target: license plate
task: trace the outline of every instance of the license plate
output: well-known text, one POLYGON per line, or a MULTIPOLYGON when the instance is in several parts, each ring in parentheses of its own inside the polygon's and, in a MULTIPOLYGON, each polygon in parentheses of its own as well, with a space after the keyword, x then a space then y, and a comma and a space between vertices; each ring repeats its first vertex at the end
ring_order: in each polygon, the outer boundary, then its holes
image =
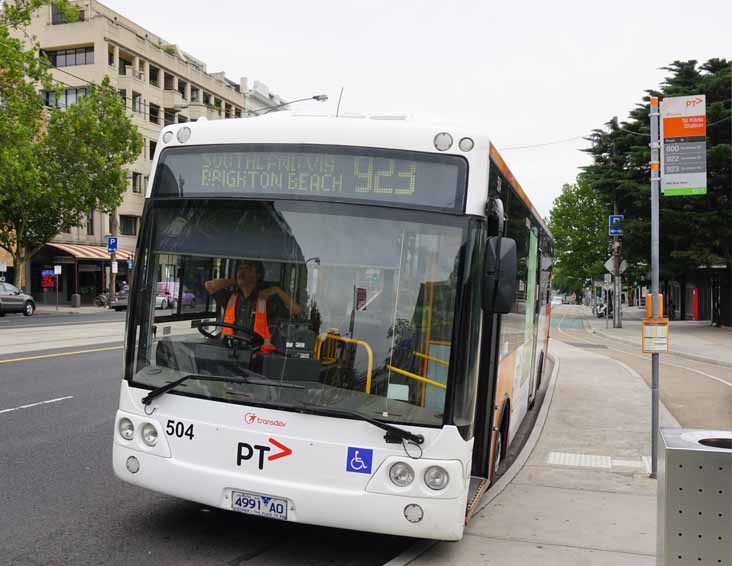
POLYGON ((236 491, 232 491, 232 509, 237 512, 277 519, 287 520, 287 500, 263 495, 236 491))

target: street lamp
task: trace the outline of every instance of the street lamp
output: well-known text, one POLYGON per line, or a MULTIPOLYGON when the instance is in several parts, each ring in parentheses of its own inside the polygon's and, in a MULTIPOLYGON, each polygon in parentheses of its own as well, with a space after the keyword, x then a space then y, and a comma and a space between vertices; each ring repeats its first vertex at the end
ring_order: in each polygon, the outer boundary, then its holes
POLYGON ((314 96, 298 99, 292 101, 286 102, 264 109, 265 111, 260 114, 259 113, 255 113, 256 116, 266 114, 276 109, 293 104, 299 102, 310 100, 315 100, 321 102, 328 101, 328 96, 324 94, 319 94, 314 96))

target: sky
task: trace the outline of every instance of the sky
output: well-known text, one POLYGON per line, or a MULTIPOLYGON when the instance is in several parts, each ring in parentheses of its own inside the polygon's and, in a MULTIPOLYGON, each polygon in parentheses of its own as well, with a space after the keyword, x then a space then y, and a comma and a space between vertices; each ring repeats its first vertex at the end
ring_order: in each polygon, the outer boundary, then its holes
POLYGON ((244 76, 267 83, 271 91, 291 100, 323 93, 330 97, 326 103, 308 102, 293 106, 299 111, 335 112, 340 88, 344 88, 340 112, 434 114, 475 127, 475 131, 489 136, 541 214, 547 216, 564 183, 572 183, 589 158, 581 150, 590 144, 581 138, 616 116, 623 121, 649 88, 657 88, 667 73, 660 69, 675 60, 732 58, 731 36, 732 4, 729 0, 596 1, 394 0, 279 0, 272 2, 241 0, 105 0, 106 5, 205 62, 209 72, 223 71, 234 81, 244 76))

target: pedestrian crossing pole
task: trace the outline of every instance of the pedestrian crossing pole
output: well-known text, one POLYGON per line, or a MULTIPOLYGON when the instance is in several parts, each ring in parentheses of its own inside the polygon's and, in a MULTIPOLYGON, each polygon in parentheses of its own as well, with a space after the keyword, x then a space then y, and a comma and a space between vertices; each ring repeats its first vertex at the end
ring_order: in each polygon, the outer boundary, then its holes
MULTIPOLYGON (((659 103, 658 97, 650 97, 650 139, 651 157, 650 161, 651 181, 651 281, 652 319, 658 319, 660 315, 659 310, 659 214, 660 170, 659 103)), ((652 403, 651 478, 657 478, 658 454, 659 408, 659 368, 660 364, 659 353, 651 353, 652 373, 652 381, 651 385, 652 397, 652 403)))

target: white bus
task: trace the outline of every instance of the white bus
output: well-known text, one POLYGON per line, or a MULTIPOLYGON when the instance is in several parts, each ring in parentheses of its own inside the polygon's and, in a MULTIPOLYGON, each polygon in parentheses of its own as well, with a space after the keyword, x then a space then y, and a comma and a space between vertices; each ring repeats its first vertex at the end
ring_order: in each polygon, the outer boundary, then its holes
POLYGON ((477 131, 382 117, 341 118, 271 114, 264 117, 170 125, 161 134, 141 227, 129 303, 124 370, 114 435, 113 465, 120 480, 206 505, 281 520, 423 538, 458 540, 476 503, 501 469, 501 462, 540 385, 548 337, 551 235, 490 141, 477 131), (160 281, 178 292, 166 309, 155 309, 160 281))

